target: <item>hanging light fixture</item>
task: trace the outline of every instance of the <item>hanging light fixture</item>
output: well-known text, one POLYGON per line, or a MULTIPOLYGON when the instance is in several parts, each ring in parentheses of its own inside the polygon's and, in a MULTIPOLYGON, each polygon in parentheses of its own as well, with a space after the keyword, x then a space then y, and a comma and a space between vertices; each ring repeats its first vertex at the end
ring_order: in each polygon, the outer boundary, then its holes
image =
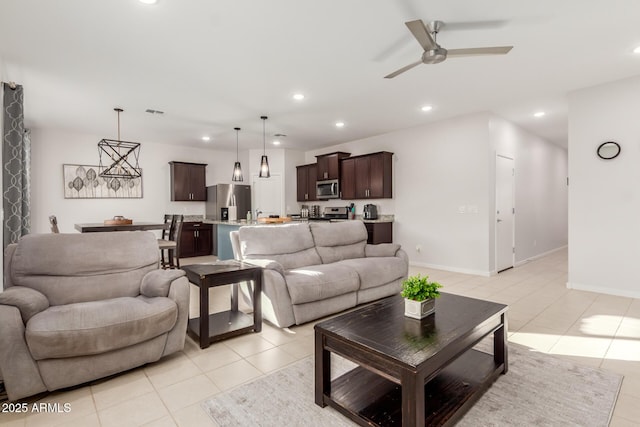
POLYGON ((266 154, 266 138, 265 123, 268 116, 260 116, 263 121, 263 154, 261 158, 260 170, 259 175, 260 178, 270 178, 270 173, 267 155, 266 154))
POLYGON ((239 162, 238 147, 238 134, 241 129, 242 128, 236 127, 234 129, 236 132, 236 161, 234 165, 233 173, 232 177, 232 181, 238 182, 242 182, 243 180, 243 176, 241 168, 241 163, 239 162))
POLYGON ((139 161, 140 143, 122 141, 120 138, 120 114, 124 110, 120 108, 113 108, 117 113, 117 140, 103 139, 98 143, 99 159, 99 176, 105 178, 141 178, 141 170, 139 166, 139 161))

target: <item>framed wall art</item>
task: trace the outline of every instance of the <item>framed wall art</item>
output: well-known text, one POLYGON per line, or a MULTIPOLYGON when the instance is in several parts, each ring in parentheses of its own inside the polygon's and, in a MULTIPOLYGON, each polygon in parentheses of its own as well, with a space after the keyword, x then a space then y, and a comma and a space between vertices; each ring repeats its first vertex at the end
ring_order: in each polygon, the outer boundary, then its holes
POLYGON ((99 167, 94 165, 85 165, 63 164, 63 173, 64 195, 64 199, 83 199, 106 198, 143 198, 142 178, 101 178, 99 175, 99 167))

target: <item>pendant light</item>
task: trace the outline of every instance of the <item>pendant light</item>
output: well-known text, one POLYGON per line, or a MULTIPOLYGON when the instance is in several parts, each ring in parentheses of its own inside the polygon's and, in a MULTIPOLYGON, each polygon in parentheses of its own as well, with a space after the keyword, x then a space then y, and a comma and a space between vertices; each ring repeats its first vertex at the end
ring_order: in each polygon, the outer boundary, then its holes
POLYGON ((120 140, 120 113, 124 111, 122 108, 114 108, 117 114, 117 140, 105 139, 100 140, 98 144, 99 156, 99 176, 105 178, 123 178, 128 179, 141 177, 141 170, 139 166, 139 161, 140 143, 124 141, 120 140))
POLYGON ((239 161, 238 148, 238 134, 241 129, 242 128, 236 127, 234 129, 236 132, 236 161, 234 165, 233 173, 232 177, 232 181, 237 182, 242 182, 243 180, 243 176, 241 168, 241 165, 239 161))
POLYGON ((260 116, 263 121, 263 154, 261 158, 260 170, 259 175, 260 178, 270 178, 270 173, 267 155, 266 154, 266 138, 265 123, 268 116, 260 116))

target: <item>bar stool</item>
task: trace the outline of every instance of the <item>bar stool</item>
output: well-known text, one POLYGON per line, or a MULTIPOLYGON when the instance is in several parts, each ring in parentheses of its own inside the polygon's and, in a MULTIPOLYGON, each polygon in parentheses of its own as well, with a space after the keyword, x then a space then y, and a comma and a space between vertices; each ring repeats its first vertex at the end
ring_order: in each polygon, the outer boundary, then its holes
POLYGON ((164 269, 171 269, 180 268, 180 264, 179 260, 180 256, 180 240, 184 216, 182 215, 167 215, 163 218, 168 227, 163 230, 161 239, 158 239, 158 245, 161 252, 161 267, 164 269), (165 260, 165 251, 166 251, 168 260, 165 260))

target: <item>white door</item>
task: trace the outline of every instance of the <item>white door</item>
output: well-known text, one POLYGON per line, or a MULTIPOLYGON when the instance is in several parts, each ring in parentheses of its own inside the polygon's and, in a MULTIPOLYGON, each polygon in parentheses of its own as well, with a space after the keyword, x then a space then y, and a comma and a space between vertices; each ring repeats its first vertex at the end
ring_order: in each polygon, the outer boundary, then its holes
POLYGON ((514 248, 515 244, 514 235, 514 222, 515 217, 514 202, 514 160, 503 156, 497 155, 496 160, 496 263, 496 269, 498 272, 514 267, 514 248))
POLYGON ((259 217, 267 217, 270 215, 282 215, 282 181, 281 176, 272 174, 269 178, 260 178, 256 175, 252 175, 252 206, 255 214, 256 209, 263 212, 259 217))

